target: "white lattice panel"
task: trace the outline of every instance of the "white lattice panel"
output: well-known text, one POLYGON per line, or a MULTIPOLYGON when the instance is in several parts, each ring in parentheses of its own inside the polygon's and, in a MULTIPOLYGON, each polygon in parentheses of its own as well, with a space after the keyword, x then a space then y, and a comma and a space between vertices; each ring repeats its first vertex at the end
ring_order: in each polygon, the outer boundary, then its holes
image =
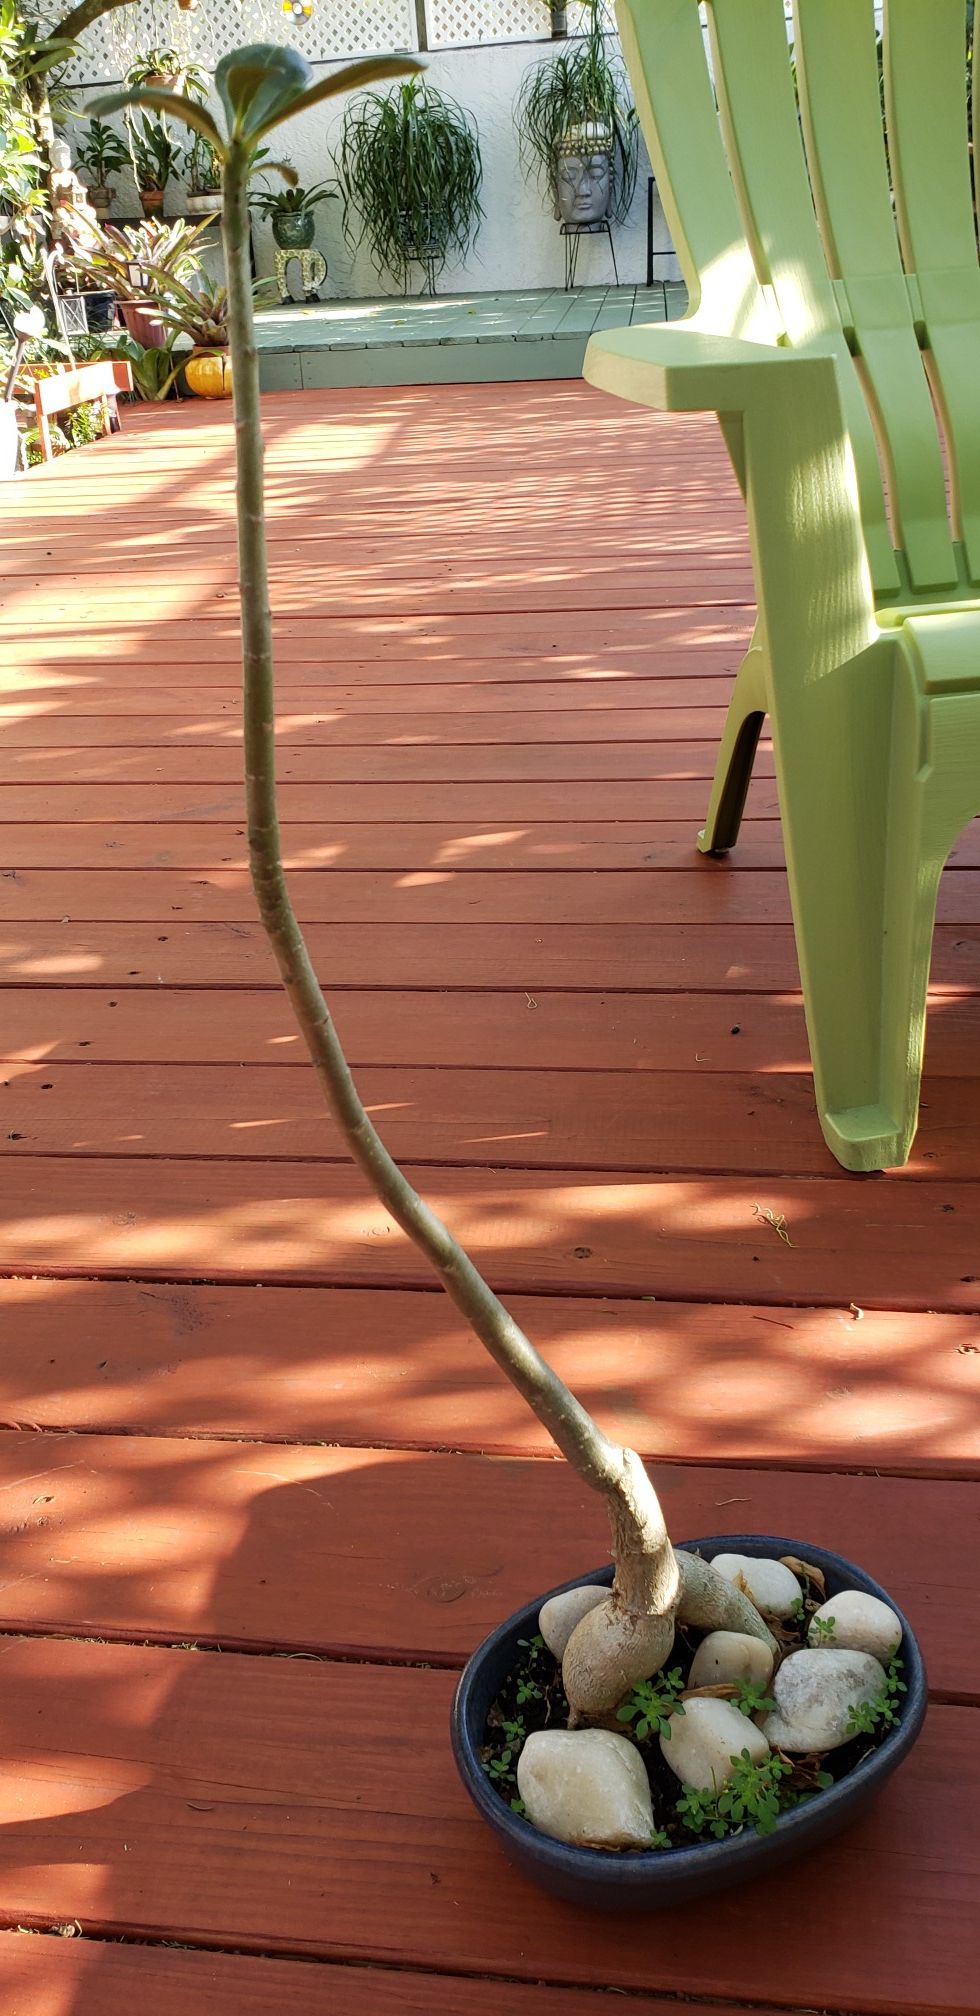
POLYGON ((280 0, 202 0, 193 12, 185 12, 164 0, 137 0, 135 5, 123 6, 94 24, 81 38, 79 55, 69 71, 70 83, 89 85, 121 78, 138 55, 153 47, 175 47, 183 57, 211 71, 220 57, 239 45, 262 41, 288 44, 301 50, 312 63, 417 46, 414 0, 314 0, 310 20, 284 15, 280 0))
MULTIPOLYGON (((433 48, 528 40, 550 36, 550 11, 546 0, 426 0, 429 46, 433 48)), ((569 34, 580 33, 586 8, 577 0, 571 0, 567 8, 569 34)))

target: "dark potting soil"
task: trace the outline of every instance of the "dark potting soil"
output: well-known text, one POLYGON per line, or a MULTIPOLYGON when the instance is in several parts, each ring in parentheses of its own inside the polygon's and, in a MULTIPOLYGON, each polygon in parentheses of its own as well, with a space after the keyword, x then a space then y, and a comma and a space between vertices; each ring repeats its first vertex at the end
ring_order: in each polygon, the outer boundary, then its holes
MULTIPOLYGON (((533 1731, 567 1728, 569 1709, 562 1687, 560 1667, 538 1634, 520 1642, 521 1656, 489 1712, 481 1756, 484 1770, 497 1793, 517 1814, 524 1812, 517 1789, 517 1763, 525 1740, 533 1731)), ((649 1850, 606 1851, 625 1853, 665 1852, 669 1846, 709 1846, 721 1836, 704 1823, 699 1831, 677 1808, 685 1790, 662 1756, 657 1728, 638 1740, 634 1727, 611 1716, 606 1726, 632 1739, 644 1762, 650 1784, 656 1839, 649 1850)), ((774 1785, 782 1812, 846 1777, 866 1755, 879 1747, 891 1725, 883 1719, 834 1751, 806 1757, 786 1756, 785 1763, 793 1768, 774 1785)), ((767 1620, 782 1644, 785 1655, 806 1647, 810 1617, 828 1599, 817 1571, 799 1573, 804 1564, 795 1567, 805 1592, 800 1616, 779 1621, 767 1620)), ((679 1625, 667 1668, 650 1681, 654 1689, 679 1669, 685 1686, 695 1651, 707 1632, 679 1625)), ((891 1666, 895 1719, 900 1715, 901 1658, 891 1666)), ((746 1819, 727 1823, 725 1834, 736 1834, 753 1821, 746 1819)))

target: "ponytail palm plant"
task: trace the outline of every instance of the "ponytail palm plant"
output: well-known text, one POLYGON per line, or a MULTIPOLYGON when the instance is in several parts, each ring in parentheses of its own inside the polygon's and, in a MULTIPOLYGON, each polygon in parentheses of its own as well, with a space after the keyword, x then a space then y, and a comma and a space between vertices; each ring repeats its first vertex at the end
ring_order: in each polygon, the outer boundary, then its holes
MULTIPOLYGON (((234 393, 243 679, 245 781, 251 874, 258 907, 290 1004, 333 1119, 353 1158, 387 1211, 422 1253, 475 1335, 531 1407, 580 1477, 604 1498, 610 1515, 615 1574, 612 1592, 576 1627, 564 1657, 563 1679, 573 1725, 610 1713, 635 1683, 651 1677, 671 1652, 676 1621, 752 1634, 774 1644, 758 1611, 743 1592, 696 1555, 673 1552, 656 1492, 638 1455, 610 1441, 508 1313, 451 1232, 412 1187, 389 1153, 361 1101, 292 904, 281 852, 275 760, 275 703, 258 365, 253 319, 248 226, 248 187, 261 143, 277 125, 326 98, 418 67, 404 54, 351 66, 313 85, 306 60, 287 48, 265 45, 237 50, 220 61, 214 79, 227 127, 222 133, 206 109, 182 100, 181 118, 207 136, 223 165, 223 226, 234 393)), ((176 113, 168 94, 146 88, 105 99, 95 109, 104 114, 137 101, 155 113, 176 113)))
POLYGON ((557 205, 560 156, 577 140, 584 143, 584 152, 600 147, 612 155, 612 217, 621 222, 628 213, 636 185, 638 158, 638 121, 626 70, 619 53, 610 50, 604 15, 604 0, 590 0, 586 37, 533 65, 524 75, 515 109, 521 158, 527 172, 536 171, 557 205))
POLYGON ((413 262, 443 264, 451 251, 463 259, 476 236, 483 214, 481 205, 482 165, 478 133, 472 118, 456 102, 414 76, 388 93, 366 92, 354 100, 346 112, 337 159, 338 179, 345 204, 344 231, 351 246, 356 240, 354 217, 358 216, 378 274, 387 270, 403 286, 413 262))

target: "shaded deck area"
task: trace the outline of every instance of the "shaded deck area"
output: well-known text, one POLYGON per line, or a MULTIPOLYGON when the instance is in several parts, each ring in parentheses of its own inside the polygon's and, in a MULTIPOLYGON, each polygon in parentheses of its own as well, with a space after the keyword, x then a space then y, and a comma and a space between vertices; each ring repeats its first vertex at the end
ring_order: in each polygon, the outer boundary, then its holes
POLYGON ((654 420, 571 383, 269 395, 267 399, 285 835, 298 903, 362 1085, 389 1141, 605 1426, 654 1458, 675 1538, 750 1529, 807 1537, 853 1555, 892 1589, 921 1630, 935 1699, 922 1741, 869 1820, 778 1880, 654 1922, 594 1920, 526 1889, 481 1830, 454 1778, 446 1725, 456 1672, 478 1639, 521 1601, 603 1558, 604 1522, 345 1163, 319 1106, 252 910, 241 813, 231 423, 223 407, 140 409, 116 439, 5 490, 0 742, 0 1335, 0 2006, 28 2016, 608 2016, 610 1988, 636 2016, 731 2016, 738 2009, 958 2016, 974 2011, 979 1779, 976 1625, 980 1346, 980 846, 969 832, 943 882, 921 1131, 907 1172, 847 1178, 824 1150, 812 1104, 769 750, 762 752, 741 848, 724 864, 694 855, 724 705, 753 614, 741 506, 713 423, 654 420))

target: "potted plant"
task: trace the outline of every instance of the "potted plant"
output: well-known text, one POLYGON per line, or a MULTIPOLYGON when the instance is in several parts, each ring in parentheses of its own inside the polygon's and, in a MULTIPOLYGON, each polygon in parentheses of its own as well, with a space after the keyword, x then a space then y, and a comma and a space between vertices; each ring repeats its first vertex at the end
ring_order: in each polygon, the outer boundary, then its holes
POLYGON ((338 177, 345 205, 344 232, 351 246, 356 242, 355 215, 368 244, 377 273, 388 271, 406 289, 411 266, 420 262, 429 268, 431 282, 451 251, 463 259, 478 232, 483 215, 481 204, 482 166, 478 133, 474 121, 456 102, 414 76, 388 93, 365 92, 354 98, 346 110, 337 157, 338 177))
POLYGON ((77 159, 89 178, 90 203, 98 219, 105 219, 111 207, 114 192, 111 178, 129 166, 129 154, 119 134, 105 122, 95 118, 90 120, 77 145, 77 159))
POLYGON ((130 156, 142 208, 145 216, 158 216, 162 210, 168 181, 178 172, 182 153, 181 147, 173 138, 165 120, 145 112, 127 120, 130 156))
POLYGON ((91 227, 75 241, 76 256, 115 293, 124 323, 131 336, 144 348, 161 348, 167 339, 160 311, 161 292, 173 279, 186 285, 201 270, 198 242, 207 224, 190 225, 184 218, 169 220, 147 219, 142 225, 121 227, 109 225, 91 227))
POLYGON ((255 192, 250 198, 251 206, 271 222, 274 241, 281 250, 306 250, 312 245, 315 231, 315 208, 319 203, 336 198, 339 192, 335 187, 324 181, 307 188, 287 185, 281 190, 255 192))
POLYGON ((551 196, 556 216, 570 223, 595 221, 606 216, 622 221, 628 212, 635 188, 638 158, 638 121, 624 64, 609 48, 602 0, 589 0, 588 30, 582 41, 537 63, 526 72, 517 97, 516 118, 522 162, 528 172, 536 171, 551 196))
POLYGON ((134 87, 143 87, 149 90, 176 93, 184 87, 189 74, 199 79, 200 73, 196 67, 187 64, 176 49, 171 46, 154 47, 138 56, 127 73, 127 84, 134 87))
POLYGON ((213 148, 204 135, 195 132, 186 153, 185 160, 187 179, 187 208, 190 215, 213 215, 220 209, 221 187, 221 167, 213 148))
POLYGON ((231 396, 232 374, 228 351, 228 289, 202 274, 193 289, 171 275, 155 274, 151 268, 151 275, 160 285, 160 313, 171 343, 179 335, 191 338, 191 351, 180 353, 175 360, 175 372, 182 372, 187 389, 200 398, 219 398, 231 396))
POLYGON ((646 1906, 718 1887, 827 1837, 873 1795, 914 1741, 924 1714, 924 1673, 912 1629, 868 1576, 810 1543, 739 1534, 673 1547, 651 1479, 637 1453, 611 1443, 517 1325, 450 1232, 422 1200, 391 1158, 360 1100, 290 899, 280 847, 275 766, 275 705, 258 366, 253 327, 248 234, 248 183, 255 146, 279 122, 358 82, 412 66, 410 57, 382 60, 312 83, 308 64, 294 51, 268 46, 233 52, 215 72, 228 133, 200 112, 224 165, 223 218, 234 386, 247 813, 251 871, 258 907, 294 1015, 338 1128, 376 1196, 425 1257, 470 1327, 610 1514, 612 1565, 510 1619, 474 1656, 458 1689, 454 1739, 464 1782, 509 1852, 538 1880, 582 1902, 646 1906), (664 1805, 660 1767, 673 1774, 677 1796, 668 1812, 664 1805))

